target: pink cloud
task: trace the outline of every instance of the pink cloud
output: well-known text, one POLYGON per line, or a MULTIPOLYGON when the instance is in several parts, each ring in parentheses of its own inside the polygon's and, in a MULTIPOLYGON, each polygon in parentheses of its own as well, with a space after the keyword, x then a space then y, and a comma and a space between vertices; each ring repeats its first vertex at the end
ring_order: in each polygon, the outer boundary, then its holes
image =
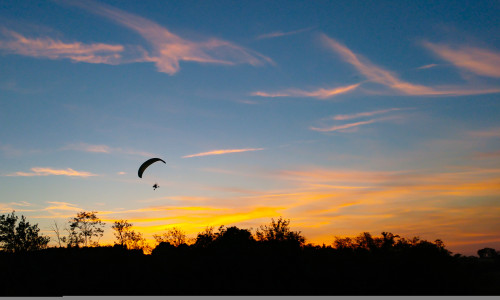
POLYGON ((460 87, 430 87, 411 83, 404 81, 397 77, 397 75, 392 72, 375 65, 368 60, 354 53, 349 49, 335 40, 325 35, 322 35, 322 39, 327 46, 340 55, 342 59, 352 65, 361 73, 367 77, 370 81, 375 82, 407 95, 418 96, 451 96, 472 95, 479 94, 498 93, 500 92, 500 88, 474 88, 464 89, 460 87))
POLYGON ((357 113, 353 114, 345 115, 336 115, 331 119, 335 120, 348 120, 361 117, 373 116, 374 115, 388 113, 388 112, 401 110, 401 108, 391 108, 389 109, 381 110, 366 112, 357 113))
POLYGON ((328 89, 321 88, 316 90, 311 91, 307 91, 296 89, 289 89, 282 92, 273 93, 261 92, 254 92, 251 94, 252 96, 271 97, 309 97, 321 99, 325 99, 329 98, 355 90, 361 83, 356 84, 328 89))
POLYGON ((146 19, 103 4, 85 2, 71 3, 92 12, 110 19, 122 25, 131 29, 141 35, 152 47, 151 53, 144 54, 143 60, 155 63, 158 70, 172 75, 180 70, 179 61, 192 61, 202 63, 208 63, 232 65, 239 64, 249 64, 255 66, 274 62, 269 58, 256 52, 226 41, 213 38, 200 42, 191 41, 174 34, 165 28, 154 22, 146 19))
POLYGON ((24 172, 16 172, 12 174, 6 175, 9 176, 19 176, 23 177, 42 176, 60 175, 64 176, 79 177, 86 177, 97 176, 97 175, 92 173, 83 171, 84 172, 74 170, 70 168, 65 169, 54 169, 50 168, 34 167, 36 168, 31 168, 32 173, 24 172))
POLYGON ((86 44, 79 42, 67 43, 49 38, 29 38, 10 30, 3 29, 1 32, 6 39, 0 40, 0 49, 6 52, 16 54, 35 57, 42 57, 52 59, 69 59, 76 62, 115 64, 119 64, 122 58, 121 54, 124 50, 124 47, 120 45, 113 45, 100 43, 86 44))
POLYGON ((293 31, 286 32, 278 31, 272 32, 267 34, 263 34, 258 36, 257 39, 267 39, 280 37, 285 36, 293 35, 307 31, 311 30, 314 27, 309 27, 307 28, 301 29, 293 31))
POLYGON ((70 144, 60 149, 63 150, 71 150, 87 152, 94 153, 107 153, 105 154, 118 153, 132 155, 137 155, 145 157, 150 157, 155 156, 154 154, 142 151, 138 151, 130 149, 115 148, 105 145, 95 145, 83 143, 78 143, 76 144, 70 144))
POLYGON ((215 150, 207 152, 200 153, 189 155, 183 156, 183 158, 199 157, 202 156, 219 155, 233 153, 245 152, 252 151, 257 151, 265 149, 263 148, 247 148, 245 149, 231 149, 215 150))
POLYGON ((497 78, 500 78, 500 53, 490 50, 466 46, 457 47, 453 48, 447 45, 424 42, 424 46, 432 51, 440 57, 450 62, 457 67, 469 71, 478 75, 497 78))
POLYGON ((311 130, 322 132, 344 131, 345 133, 348 129, 352 131, 358 127, 364 125, 373 124, 371 123, 381 122, 389 120, 393 120, 401 117, 395 116, 388 116, 390 117, 385 117, 381 118, 368 120, 366 121, 362 121, 351 123, 344 124, 340 125, 336 125, 328 127, 321 128, 315 127, 310 127, 311 130))
POLYGON ((322 132, 331 132, 360 126, 364 125, 371 124, 378 121, 377 119, 372 119, 374 120, 363 121, 352 123, 345 124, 341 125, 336 125, 329 127, 324 128, 310 127, 311 130, 322 132))
POLYGON ((425 65, 417 68, 418 69, 428 69, 433 68, 439 66, 436 64, 427 64, 429 65, 425 65))

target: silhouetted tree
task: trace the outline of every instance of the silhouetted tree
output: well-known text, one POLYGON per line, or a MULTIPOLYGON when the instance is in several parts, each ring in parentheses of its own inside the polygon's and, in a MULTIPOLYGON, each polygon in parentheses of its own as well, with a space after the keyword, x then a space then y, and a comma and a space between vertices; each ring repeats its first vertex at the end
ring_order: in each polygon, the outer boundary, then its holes
POLYGON ((400 237, 399 235, 395 235, 389 232, 382 232, 382 242, 381 247, 384 249, 390 249, 395 245, 396 241, 396 239, 400 237))
POLYGON ((302 246, 305 242, 305 237, 301 236, 300 231, 291 231, 289 225, 291 220, 286 220, 280 217, 275 222, 274 218, 269 225, 260 226, 260 229, 257 229, 256 233, 256 237, 257 241, 264 242, 270 242, 274 243, 279 242, 285 242, 288 244, 293 244, 298 246, 302 246))
POLYGON ((102 228, 105 224, 96 216, 96 211, 89 212, 78 212, 77 216, 69 221, 70 243, 72 245, 79 246, 79 244, 83 244, 83 246, 98 245, 99 240, 103 235, 104 230, 102 228), (98 240, 92 243, 92 237, 97 237, 98 240))
POLYGON ((132 230, 128 232, 127 233, 126 239, 126 244, 128 249, 137 250, 142 250, 147 253, 151 251, 151 248, 144 237, 143 237, 142 233, 132 230))
POLYGON ((218 233, 216 234, 216 238, 214 242, 219 248, 224 248, 233 250, 238 249, 238 250, 247 249, 251 244, 251 243, 255 242, 254 238, 252 234, 249 230, 245 229, 241 229, 235 226, 230 227, 226 228, 223 226, 221 226, 218 233))
POLYGON ((141 250, 148 252, 151 250, 145 239, 141 233, 132 230, 133 225, 126 220, 119 220, 114 222, 112 229, 114 230, 114 234, 117 240, 118 241, 114 243, 119 245, 128 249, 141 250))
POLYGON ((343 238, 339 237, 335 237, 335 239, 333 243, 334 248, 338 250, 353 250, 356 246, 355 247, 355 242, 352 238, 348 237, 343 238))
POLYGON ((380 244, 380 239, 374 238, 373 238, 369 232, 364 232, 355 238, 356 243, 356 247, 359 249, 363 249, 372 251, 376 250, 381 243, 380 244))
POLYGON ((126 220, 119 220, 114 222, 114 224, 111 228, 115 231, 114 234, 118 241, 118 244, 122 246, 126 246, 127 236, 127 234, 132 226, 132 224, 127 222, 126 220))
POLYGON ((195 241, 194 246, 200 248, 205 248, 210 246, 214 242, 217 237, 217 233, 214 233, 213 227, 206 227, 204 231, 200 233, 198 233, 196 238, 195 241))
POLYGON ((161 235, 153 235, 154 239, 155 239, 157 244, 160 244, 161 242, 165 242, 170 244, 176 247, 182 244, 186 244, 187 242, 187 238, 185 232, 181 230, 182 229, 175 227, 170 228, 172 229, 167 229, 167 231, 161 235))
POLYGON ((14 211, 9 215, 0 215, 0 248, 7 252, 21 252, 38 250, 46 248, 50 238, 39 234, 40 229, 39 229, 37 224, 33 225, 26 221, 25 217, 22 215, 18 223, 18 219, 14 211))
POLYGON ((54 231, 54 232, 56 236, 57 242, 60 248, 62 247, 62 242, 63 244, 66 240, 66 238, 62 236, 61 235, 60 229, 59 226, 56 221, 54 221, 54 225, 51 226, 51 230, 54 231))
POLYGON ((477 253, 478 254, 480 258, 496 258, 498 255, 497 251, 495 249, 491 248, 485 248, 478 250, 477 253))

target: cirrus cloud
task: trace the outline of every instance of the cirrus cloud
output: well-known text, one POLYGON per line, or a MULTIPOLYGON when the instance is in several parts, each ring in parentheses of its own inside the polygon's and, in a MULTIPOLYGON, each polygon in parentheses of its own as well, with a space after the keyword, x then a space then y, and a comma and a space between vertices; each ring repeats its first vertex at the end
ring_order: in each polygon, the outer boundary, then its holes
POLYGON ((202 41, 193 41, 182 38, 156 23, 147 19, 121 10, 110 6, 89 1, 85 2, 70 1, 69 4, 85 9, 91 12, 109 19, 134 31, 140 35, 148 42, 152 49, 149 53, 144 53, 143 61, 155 63, 158 71, 172 75, 180 70, 180 61, 191 61, 201 63, 208 63, 229 65, 244 64, 248 64, 255 66, 266 64, 274 64, 271 59, 257 52, 220 39, 212 38, 202 41))
POLYGON ((500 78, 500 53, 490 50, 467 46, 452 47, 448 45, 425 42, 422 44, 440 57, 450 62, 457 67, 469 71, 478 75, 497 78, 500 78))
POLYGON ((154 154, 142 151, 139 151, 131 149, 124 149, 117 147, 112 147, 105 145, 96 145, 84 143, 77 143, 75 144, 69 144, 60 149, 63 150, 70 150, 87 152, 94 153, 106 153, 104 154, 118 153, 132 155, 136 155, 146 157, 150 157, 155 156, 154 154))
POLYGON ((398 77, 395 73, 378 66, 374 64, 367 59, 362 57, 351 50, 334 39, 322 34, 322 40, 325 45, 335 52, 345 61, 353 66, 370 81, 383 85, 405 95, 414 96, 456 96, 481 94, 500 93, 500 88, 494 87, 478 87, 464 88, 455 86, 439 87, 433 87, 406 82, 398 77))
POLYGON ((321 99, 325 99, 340 95, 341 94, 347 93, 356 89, 360 84, 360 83, 328 89, 322 88, 316 90, 310 91, 306 91, 298 89, 290 89, 280 92, 276 92, 272 93, 264 92, 259 91, 251 93, 252 96, 269 97, 273 98, 276 97, 308 97, 321 99))
POLYGON ((82 62, 98 64, 117 64, 122 62, 122 53, 125 48, 121 45, 115 45, 100 43, 85 44, 80 42, 67 43, 49 38, 45 37, 41 38, 32 38, 26 37, 19 33, 6 29, 0 31, 2 34, 2 40, 0 40, 0 49, 8 53, 34 57, 40 57, 52 59, 69 59, 75 62, 82 62))
POLYGON ((257 151, 265 149, 263 148, 246 148, 244 149, 229 149, 215 150, 207 152, 205 152, 189 155, 184 156, 181 158, 187 158, 204 156, 219 155, 232 153, 236 153, 252 151, 257 151))
POLYGON ((14 177, 18 176, 22 177, 43 176, 50 176, 55 175, 75 177, 85 177, 98 176, 90 172, 82 171, 77 171, 70 168, 64 169, 56 169, 39 167, 30 168, 32 172, 16 172, 5 176, 9 176, 14 177))

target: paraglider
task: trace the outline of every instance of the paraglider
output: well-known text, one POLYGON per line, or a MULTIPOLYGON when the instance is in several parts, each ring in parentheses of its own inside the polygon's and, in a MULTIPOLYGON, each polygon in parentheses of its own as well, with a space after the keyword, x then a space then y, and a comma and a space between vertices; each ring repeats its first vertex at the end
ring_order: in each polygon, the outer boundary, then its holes
MULTIPOLYGON (((160 161, 166 164, 167 163, 163 160, 159 158, 151 158, 143 163, 139 168, 138 171, 138 177, 141 178, 145 170, 152 164, 158 161, 160 161)), ((160 187, 156 182, 153 186, 154 191, 155 190, 160 187)))

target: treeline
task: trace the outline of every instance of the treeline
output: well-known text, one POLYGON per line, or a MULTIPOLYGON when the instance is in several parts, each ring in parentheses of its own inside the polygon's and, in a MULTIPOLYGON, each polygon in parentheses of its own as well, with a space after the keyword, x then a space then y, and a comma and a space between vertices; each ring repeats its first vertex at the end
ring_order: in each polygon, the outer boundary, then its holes
POLYGON ((0 294, 4 296, 112 295, 496 295, 500 294, 500 257, 495 249, 487 248, 478 251, 479 257, 467 257, 451 253, 440 240, 431 242, 414 237, 408 238, 384 231, 381 236, 373 236, 366 231, 355 237, 336 237, 331 245, 308 245, 301 232, 290 230, 290 220, 279 218, 259 227, 255 232, 233 226, 208 227, 191 240, 180 228, 173 228, 154 236, 157 245, 149 249, 144 237, 133 229, 133 225, 124 220, 115 221, 112 227, 116 240, 113 246, 100 246, 104 223, 98 219, 95 212, 80 212, 61 232, 55 223, 56 247, 47 247, 49 238, 39 235, 38 225, 31 225, 22 217, 18 225, 14 213, 0 217, 0 265, 2 269, 0 280, 3 284, 0 294), (145 255, 144 250, 150 251, 152 255, 145 255))

